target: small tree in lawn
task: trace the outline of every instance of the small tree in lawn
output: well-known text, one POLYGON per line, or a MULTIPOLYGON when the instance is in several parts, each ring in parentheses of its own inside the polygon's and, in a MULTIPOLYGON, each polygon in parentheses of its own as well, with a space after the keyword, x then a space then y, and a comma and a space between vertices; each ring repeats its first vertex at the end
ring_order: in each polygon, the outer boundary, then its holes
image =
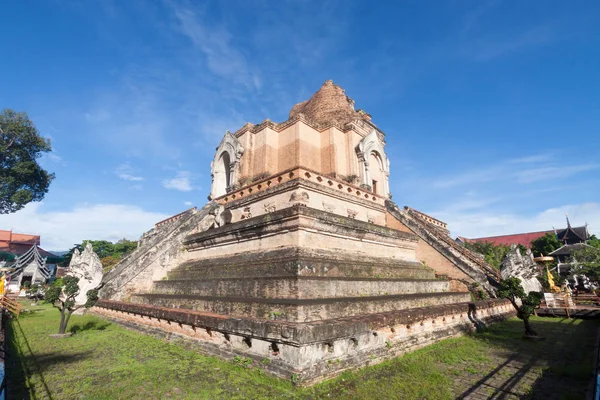
POLYGON ((40 285, 36 283, 25 282, 30 284, 25 286, 27 296, 33 300, 33 303, 37 305, 39 299, 39 295, 40 285))
POLYGON ((87 290, 87 302, 84 304, 77 305, 75 299, 80 291, 79 284, 79 278, 72 276, 66 276, 61 279, 64 286, 52 286, 47 289, 45 293, 45 300, 50 303, 55 307, 58 308, 61 314, 61 319, 58 334, 65 334, 69 319, 74 312, 82 307, 89 308, 93 306, 98 299, 98 290, 87 290))
POLYGON ((525 329, 525 337, 538 337, 538 335, 531 326, 529 320, 534 311, 539 305, 543 296, 542 293, 532 291, 527 295, 521 285, 521 279, 514 277, 502 280, 498 289, 498 293, 500 297, 508 299, 517 311, 517 317, 522 320, 523 320, 525 329), (520 299, 521 305, 517 304, 520 299))

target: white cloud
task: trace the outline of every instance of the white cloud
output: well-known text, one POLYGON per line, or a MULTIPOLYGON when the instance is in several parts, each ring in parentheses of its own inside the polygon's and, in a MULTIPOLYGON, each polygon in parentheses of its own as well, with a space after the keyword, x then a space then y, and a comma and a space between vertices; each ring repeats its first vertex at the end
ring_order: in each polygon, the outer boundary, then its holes
POLYGON ((492 9, 500 4, 501 0, 488 0, 486 1, 478 2, 476 7, 468 12, 464 17, 463 20, 462 34, 464 35, 468 33, 473 27, 477 25, 484 15, 492 9))
MULTIPOLYGON (((148 75, 141 75, 138 68, 133 67, 123 69, 118 76, 118 86, 107 88, 90 99, 90 103, 102 110, 99 115, 107 114, 111 117, 93 119, 94 123, 90 123, 90 116, 85 115, 88 123, 86 130, 90 143, 99 143, 106 147, 112 154, 117 153, 123 154, 130 158, 141 158, 146 160, 151 157, 169 158, 176 159, 182 154, 177 146, 173 145, 173 139, 167 137, 174 118, 170 112, 169 104, 164 100, 165 88, 170 82, 166 79, 153 78, 149 80, 148 75)), ((178 123, 182 120, 180 115, 178 123)))
POLYGON ((461 212, 454 209, 448 209, 432 213, 434 217, 445 221, 454 236, 458 235, 469 238, 483 237, 501 235, 548 230, 554 228, 562 228, 566 227, 565 212, 569 217, 572 226, 580 226, 588 223, 590 232, 594 234, 600 234, 600 203, 592 202, 588 203, 565 205, 547 209, 533 215, 520 215, 512 213, 502 213, 494 212, 488 209, 473 210, 461 212))
POLYGON ((43 158, 50 161, 54 163, 60 164, 62 167, 69 165, 63 160, 64 159, 54 152, 52 152, 50 153, 44 154, 43 158))
POLYGON ((505 36, 478 38, 466 46, 466 53, 476 61, 486 62, 511 53, 519 52, 532 47, 547 45, 554 41, 556 35, 550 27, 542 26, 537 26, 518 33, 511 33, 505 36))
POLYGON ((460 172, 446 177, 434 180, 432 184, 434 188, 443 189, 465 185, 470 185, 474 183, 482 183, 496 180, 503 177, 505 172, 504 168, 502 166, 480 167, 475 166, 466 171, 461 173, 460 172))
POLYGON ((515 175, 519 183, 530 183, 544 180, 548 180, 567 177, 582 172, 598 169, 600 165, 591 163, 586 163, 588 164, 557 166, 550 166, 530 169, 516 172, 515 175))
POLYGON ((185 200, 184 205, 190 207, 188 206, 192 206, 193 203, 190 201, 186 201, 185 200))
POLYGON ((458 171, 445 177, 437 178, 432 182, 432 187, 439 189, 446 189, 461 186, 470 186, 483 183, 504 181, 525 184, 547 180, 570 177, 579 173, 597 169, 600 168, 600 164, 589 162, 580 164, 568 165, 551 161, 551 155, 545 154, 538 154, 529 156, 501 161, 496 164, 488 165, 471 166, 467 169, 463 171, 458 171))
POLYGON ((538 154, 527 156, 522 157, 508 160, 507 162, 510 163, 515 163, 519 164, 526 163, 536 163, 541 162, 550 161, 554 154, 550 153, 544 153, 542 154, 538 154))
POLYGON ((87 121, 91 123, 97 123, 104 122, 110 119, 111 117, 111 113, 105 109, 101 108, 93 111, 84 113, 84 116, 87 121))
POLYGON ((133 181, 143 181, 144 179, 143 177, 135 176, 127 174, 125 174, 121 173, 123 174, 118 174, 119 178, 124 180, 133 181))
POLYGON ((187 192, 193 190, 190 180, 191 173, 188 171, 179 171, 175 177, 171 179, 163 180, 162 185, 167 189, 172 189, 187 192))
POLYGON ((260 87, 260 78, 254 74, 250 72, 247 60, 241 51, 240 51, 231 43, 233 36, 223 26, 207 26, 194 11, 173 5, 175 15, 178 21, 180 31, 192 41, 196 47, 203 53, 206 58, 206 63, 208 68, 215 76, 242 84, 249 88, 256 88, 260 87))
POLYGON ((13 214, 9 214, 2 217, 2 229, 11 229, 17 232, 41 235, 41 246, 48 250, 66 250, 86 239, 117 241, 123 238, 135 240, 144 232, 152 228, 155 223, 170 216, 162 213, 146 211, 137 206, 120 204, 91 204, 80 205, 68 211, 44 211, 43 203, 30 203, 23 209, 13 214))
POLYGON ((118 166, 115 171, 115 174, 121 179, 129 181, 143 181, 144 179, 143 177, 134 175, 133 172, 133 168, 132 166, 126 163, 118 166))

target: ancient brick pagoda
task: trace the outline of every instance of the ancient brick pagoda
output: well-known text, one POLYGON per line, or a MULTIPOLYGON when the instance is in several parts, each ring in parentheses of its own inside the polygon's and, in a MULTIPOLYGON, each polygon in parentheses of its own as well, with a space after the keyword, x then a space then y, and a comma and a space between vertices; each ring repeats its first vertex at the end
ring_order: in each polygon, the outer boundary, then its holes
POLYGON ((347 368, 374 363, 428 343, 472 329, 475 322, 498 319, 512 312, 510 304, 499 300, 471 303, 469 288, 489 292, 488 278, 497 276, 487 263, 450 239, 446 224, 411 208, 400 209, 390 200, 389 181, 390 165, 385 152, 384 134, 371 120, 370 115, 354 108, 354 103, 339 86, 328 80, 312 98, 293 107, 288 120, 279 124, 267 120, 257 125, 248 123, 234 133, 227 132, 218 147, 211 168, 213 178, 210 201, 202 210, 192 209, 160 223, 141 237, 138 249, 105 276, 101 299, 93 311, 130 327, 192 343, 202 351, 228 358, 238 355, 262 361, 270 373, 287 378, 293 375, 303 382, 312 383, 347 368))

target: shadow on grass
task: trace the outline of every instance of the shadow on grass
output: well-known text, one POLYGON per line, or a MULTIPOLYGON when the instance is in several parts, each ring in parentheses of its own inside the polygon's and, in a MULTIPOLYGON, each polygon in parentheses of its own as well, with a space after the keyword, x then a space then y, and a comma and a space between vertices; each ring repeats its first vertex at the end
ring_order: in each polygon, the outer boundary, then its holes
POLYGON ((54 398, 49 388, 44 375, 44 371, 50 367, 59 364, 65 365, 79 361, 92 356, 92 351, 77 353, 67 354, 56 352, 41 354, 34 354, 29 343, 29 341, 20 324, 18 319, 13 319, 7 326, 7 339, 8 349, 6 362, 7 392, 7 399, 22 399, 26 400, 33 399, 44 398, 52 400, 54 398), (33 375, 37 375, 41 382, 43 389, 42 393, 38 393, 28 385, 33 375))
POLYGON ((93 352, 91 350, 86 352, 64 354, 60 352, 54 352, 42 354, 34 354, 24 355, 22 362, 23 361, 27 365, 34 366, 38 373, 41 374, 46 371, 49 367, 54 366, 59 364, 63 366, 80 361, 93 356, 93 352))
MULTIPOLYGON (((17 319, 13 319, 6 327, 7 343, 8 350, 6 360, 7 399, 22 399, 26 400, 38 398, 35 394, 31 395, 27 384, 31 376, 36 371, 30 371, 24 361, 25 351, 20 344, 17 338, 17 330, 23 335, 23 331, 17 319)), ((45 380, 42 374, 40 374, 41 380, 43 384, 45 392, 47 398, 52 399, 51 395, 45 380)), ((27 351, 31 354, 31 349, 25 336, 23 336, 27 351)))
POLYGON ((76 324, 72 325, 69 331, 74 334, 80 332, 90 330, 103 330, 107 328, 110 324, 109 322, 97 320, 91 320, 93 321, 89 321, 84 324, 76 324))
POLYGON ((503 399, 521 395, 516 390, 521 383, 530 385, 526 398, 534 399, 569 398, 585 398, 585 392, 589 382, 593 375, 593 364, 596 333, 600 325, 597 321, 582 321, 577 324, 572 320, 563 320, 535 318, 531 321, 533 328, 546 339, 542 341, 533 341, 522 338, 524 332, 523 321, 515 319, 491 326, 485 333, 474 335, 474 338, 487 342, 506 351, 506 361, 499 365, 469 388, 457 398, 463 398, 482 389, 487 390, 491 399, 503 399), (542 372, 534 380, 529 373, 534 366, 543 367, 542 372))

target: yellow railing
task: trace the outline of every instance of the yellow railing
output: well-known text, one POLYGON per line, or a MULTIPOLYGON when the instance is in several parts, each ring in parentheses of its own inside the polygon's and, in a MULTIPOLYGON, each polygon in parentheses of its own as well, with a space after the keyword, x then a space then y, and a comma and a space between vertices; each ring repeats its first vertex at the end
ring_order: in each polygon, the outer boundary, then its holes
POLYGON ((18 318, 21 311, 21 307, 19 303, 5 295, 3 295, 0 299, 0 306, 5 309, 12 313, 18 318))

